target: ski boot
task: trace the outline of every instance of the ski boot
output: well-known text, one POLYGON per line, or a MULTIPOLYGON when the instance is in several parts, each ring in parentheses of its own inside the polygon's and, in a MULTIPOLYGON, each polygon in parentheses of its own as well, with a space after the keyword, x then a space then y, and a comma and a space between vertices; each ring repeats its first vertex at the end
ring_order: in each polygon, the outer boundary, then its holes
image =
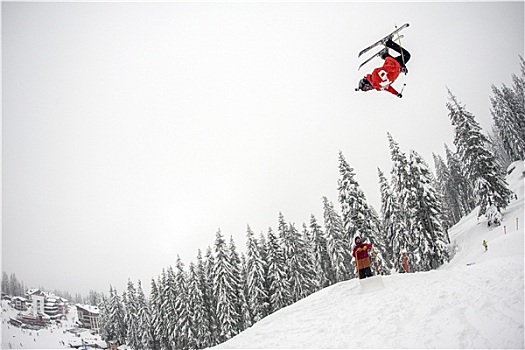
POLYGON ((388 48, 386 47, 384 48, 380 51, 378 55, 384 60, 385 58, 386 60, 386 57, 390 56, 389 53, 388 48))

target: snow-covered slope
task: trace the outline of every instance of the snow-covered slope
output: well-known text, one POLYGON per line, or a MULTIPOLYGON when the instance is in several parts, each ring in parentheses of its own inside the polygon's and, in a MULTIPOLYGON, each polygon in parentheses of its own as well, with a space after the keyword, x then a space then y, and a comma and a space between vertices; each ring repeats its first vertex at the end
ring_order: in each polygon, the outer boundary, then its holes
MULTIPOLYGON (((48 328, 35 331, 35 330, 24 329, 10 325, 8 321, 11 317, 14 318, 20 312, 12 308, 6 300, 1 301, 2 308, 1 349, 71 349, 70 344, 74 346, 80 346, 83 340, 89 344, 97 343, 102 345, 105 344, 99 335, 93 335, 87 330, 79 330, 78 335, 72 333, 67 331, 76 327, 77 313, 74 305, 67 315, 67 320, 62 320, 61 324, 54 323, 48 328)), ((29 309, 27 313, 32 313, 29 309)))
POLYGON ((457 243, 457 252, 451 262, 434 271, 417 273, 382 276, 386 288, 364 294, 355 279, 331 286, 269 316, 242 333, 217 347, 221 348, 524 348, 524 225, 524 162, 516 162, 514 171, 507 178, 511 189, 518 195, 504 213, 503 225, 489 230, 483 217, 477 220, 475 212, 465 218, 450 230, 451 239, 457 243), (483 239, 488 241, 488 252, 482 245, 483 239))

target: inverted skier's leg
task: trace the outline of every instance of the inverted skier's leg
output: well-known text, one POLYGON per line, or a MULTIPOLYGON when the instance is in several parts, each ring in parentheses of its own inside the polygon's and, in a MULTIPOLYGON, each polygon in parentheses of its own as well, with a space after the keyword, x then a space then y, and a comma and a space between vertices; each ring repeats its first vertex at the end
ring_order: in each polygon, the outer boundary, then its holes
POLYGON ((401 54, 397 57, 394 57, 400 64, 403 68, 409 60, 411 56, 410 53, 392 40, 390 38, 385 44, 385 46, 394 50, 401 54))

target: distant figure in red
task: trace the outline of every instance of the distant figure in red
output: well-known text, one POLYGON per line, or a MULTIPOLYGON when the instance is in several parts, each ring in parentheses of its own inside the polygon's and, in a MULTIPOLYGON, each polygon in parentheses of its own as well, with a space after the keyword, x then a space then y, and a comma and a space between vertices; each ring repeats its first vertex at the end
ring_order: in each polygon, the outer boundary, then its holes
POLYGON ((373 277, 372 272, 370 266, 370 260, 368 250, 373 248, 372 244, 368 244, 362 243, 361 239, 358 235, 355 239, 355 244, 352 255, 353 255, 356 261, 356 266, 358 271, 359 279, 363 279, 367 277, 373 277))
POLYGON ((372 73, 365 76, 359 83, 358 90, 364 91, 366 92, 374 89, 378 91, 387 91, 401 98, 402 94, 397 92, 391 85, 398 77, 401 72, 407 74, 408 72, 406 65, 410 58, 410 53, 406 50, 402 48, 390 38, 386 41, 385 46, 386 46, 381 55, 385 62, 382 67, 374 69, 372 73), (400 53, 400 55, 396 57, 392 57, 388 52, 388 47, 400 53))

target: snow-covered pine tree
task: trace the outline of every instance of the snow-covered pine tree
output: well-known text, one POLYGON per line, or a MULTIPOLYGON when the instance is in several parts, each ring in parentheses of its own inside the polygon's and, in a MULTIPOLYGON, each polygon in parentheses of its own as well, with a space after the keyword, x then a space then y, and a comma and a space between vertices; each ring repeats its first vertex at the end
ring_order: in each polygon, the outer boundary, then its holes
POLYGON ((321 227, 318 223, 316 218, 312 213, 310 221, 310 232, 314 269, 318 279, 320 288, 324 288, 330 285, 330 280, 335 280, 335 276, 331 276, 332 272, 330 268, 330 259, 327 250, 327 242, 321 227))
MULTIPOLYGON (((267 261, 267 249, 266 238, 263 232, 261 231, 259 235, 258 244, 259 251, 261 259, 265 262, 267 261)), ((265 264, 265 273, 267 269, 267 264, 265 264)))
POLYGON ((494 154, 497 160, 502 166, 502 168, 507 168, 512 163, 512 159, 505 148, 504 142, 496 126, 493 124, 490 134, 488 136, 490 149, 489 151, 494 154))
POLYGON ((413 204, 414 211, 413 224, 414 222, 412 234, 417 236, 419 243, 415 251, 421 258, 418 268, 425 271, 435 269, 448 260, 448 254, 447 245, 450 241, 441 224, 441 204, 435 188, 433 187, 434 179, 432 174, 428 166, 421 156, 416 152, 412 150, 410 154, 410 176, 413 187, 412 193, 413 193, 412 199, 416 201, 413 204))
POLYGON ((279 212, 278 219, 278 237, 281 243, 283 239, 284 239, 287 234, 288 230, 288 226, 282 213, 283 212, 279 212))
POLYGON ((117 291, 114 287, 113 292, 110 298, 109 303, 110 311, 109 322, 113 324, 114 329, 115 333, 115 339, 120 345, 126 344, 126 337, 127 327, 125 317, 125 307, 122 300, 117 291))
POLYGON ((310 241, 308 230, 305 224, 303 222, 303 229, 302 233, 295 229, 295 232, 291 231, 291 236, 296 235, 296 255, 299 266, 301 266, 302 278, 301 277, 302 283, 301 287, 302 293, 299 298, 303 298, 313 293, 319 289, 319 283, 315 274, 313 259, 309 242, 310 241))
POLYGON ((284 254, 277 238, 270 227, 269 229, 267 239, 267 255, 268 273, 267 277, 269 286, 270 312, 274 312, 291 304, 291 300, 290 289, 285 270, 285 265, 284 254))
POLYGON ((100 333, 102 339, 108 341, 114 341, 114 335, 115 333, 113 325, 109 323, 109 299, 111 296, 112 291, 112 287, 110 285, 110 296, 108 297, 103 296, 101 301, 98 306, 99 310, 99 320, 100 330, 99 335, 100 333))
MULTIPOLYGON (((513 81, 513 88, 516 95, 516 102, 518 102, 518 114, 522 116, 518 118, 522 121, 521 127, 525 134, 525 61, 521 55, 519 56, 520 62, 520 75, 512 75, 513 81)), ((525 155, 523 153, 521 159, 524 159, 525 155)), ((522 133, 522 137, 525 138, 525 137, 522 133)))
POLYGON ((151 295, 153 322, 154 331, 161 350, 166 350, 171 348, 170 337, 168 323, 168 310, 164 309, 170 304, 165 299, 167 296, 167 273, 165 269, 163 269, 161 274, 158 278, 156 284, 153 280, 152 285, 151 295))
MULTIPOLYGON (((196 332, 199 334, 198 343, 201 346, 198 348, 207 348, 216 345, 214 341, 212 324, 214 323, 214 308, 211 303, 211 287, 212 283, 207 281, 205 264, 202 255, 201 251, 199 248, 197 258, 197 264, 195 270, 196 286, 193 288, 198 288, 202 296, 203 310, 203 318, 199 324, 202 329, 196 332)), ((211 248, 208 248, 210 252, 211 255, 211 248)))
POLYGON ((2 273, 1 292, 8 295, 12 295, 10 292, 9 278, 7 273, 4 270, 2 273))
POLYGON ((269 305, 267 305, 267 301, 268 297, 265 288, 265 275, 266 263, 260 255, 260 249, 257 241, 251 228, 248 225, 247 229, 246 240, 247 250, 247 289, 248 301, 253 314, 253 322, 257 322, 266 316, 269 305))
POLYGON ((355 274, 351 268, 350 245, 344 238, 344 230, 343 223, 339 215, 335 210, 332 202, 329 202, 327 198, 323 197, 325 231, 327 244, 327 250, 333 275, 335 279, 331 282, 332 284, 346 280, 355 276, 355 274))
POLYGON ((372 231, 370 207, 367 202, 364 194, 355 178, 355 174, 354 169, 349 166, 341 151, 339 153, 339 166, 340 178, 338 182, 339 202, 341 206, 341 212, 344 228, 344 237, 346 241, 352 242, 357 234, 363 238, 372 238, 376 233, 372 231))
MULTIPOLYGON (((154 335, 154 349, 166 349, 166 345, 168 344, 167 338, 165 333, 163 330, 163 322, 162 297, 161 288, 162 282, 159 276, 157 283, 153 278, 151 284, 150 300, 151 312, 151 325, 154 335)), ((165 273, 163 270, 163 274, 165 273)))
POLYGON ((96 306, 100 304, 102 300, 103 294, 104 293, 100 293, 94 290, 90 290, 87 298, 85 302, 86 304, 96 306))
POLYGON ((175 311, 177 315, 176 322, 176 328, 175 332, 176 336, 176 349, 188 349, 188 339, 191 325, 190 324, 188 288, 186 273, 184 269, 184 265, 179 255, 177 255, 176 263, 175 284, 176 288, 175 311))
POLYGON ((401 252, 407 239, 405 237, 407 234, 406 226, 404 221, 400 215, 400 210, 399 206, 388 181, 382 170, 378 167, 378 172, 381 200, 381 221, 384 233, 385 247, 385 260, 389 262, 388 267, 396 272, 404 271, 401 252))
POLYGON ((140 341, 140 349, 154 349, 156 344, 155 338, 154 329, 152 325, 152 313, 149 301, 147 300, 142 287, 141 281, 139 280, 137 285, 135 301, 136 301, 137 317, 137 324, 140 341))
MULTIPOLYGON (((24 286, 23 287, 23 282, 18 281, 16 274, 12 273, 8 275, 5 271, 2 274, 2 292, 8 295, 15 296, 23 296, 26 290, 24 286)), ((81 297, 78 293, 77 295, 76 302, 81 302, 81 297)))
POLYGON ((491 99, 492 108, 491 112, 498 134, 501 138, 505 152, 509 155, 511 161, 519 160, 523 158, 525 151, 525 128, 522 124, 525 117, 520 110, 522 108, 514 91, 505 85, 502 86, 501 90, 493 85, 492 88, 494 96, 491 99))
POLYGON ((457 99, 449 90, 449 101, 446 106, 447 106, 452 124, 455 128, 455 136, 454 141, 459 157, 466 167, 468 180, 474 185, 476 193, 476 203, 479 207, 478 216, 484 215, 489 207, 494 204, 499 211, 507 207, 512 194, 504 178, 504 173, 494 156, 489 152, 488 139, 481 131, 481 127, 476 121, 474 117, 457 99))
POLYGON ((207 288, 206 291, 206 298, 209 303, 210 307, 209 319, 212 345, 216 345, 219 344, 219 323, 217 313, 217 309, 218 301, 217 296, 214 292, 215 275, 214 274, 215 264, 215 260, 212 249, 211 247, 208 247, 206 251, 205 261, 203 265, 204 277, 204 282, 207 288))
MULTIPOLYGON (((99 335, 100 333, 101 338, 107 340, 108 342, 114 340, 114 335, 115 333, 113 329, 113 325, 109 324, 109 298, 103 296, 101 301, 98 306, 99 310, 99 320, 100 330, 99 335)), ((112 287, 110 285, 110 296, 112 291, 112 287)))
POLYGON ((161 324, 165 327, 162 331, 166 333, 160 338, 168 342, 162 344, 162 348, 170 349, 175 348, 178 341, 178 335, 177 320, 178 316, 177 312, 176 303, 178 290, 176 283, 175 273, 171 265, 169 266, 163 279, 161 292, 163 305, 162 306, 164 320, 161 324))
POLYGON ((261 259, 264 261, 264 280, 263 285, 265 292, 266 296, 266 300, 264 301, 266 310, 265 311, 265 315, 269 315, 272 311, 271 312, 270 297, 270 283, 268 277, 268 255, 267 246, 268 248, 266 237, 262 231, 261 231, 259 236, 258 245, 259 250, 261 259))
POLYGON ((123 297, 125 308, 125 320, 127 327, 127 333, 126 335, 127 345, 135 349, 141 349, 141 332, 139 320, 138 315, 138 304, 136 296, 136 291, 134 286, 130 279, 128 281, 127 288, 126 292, 123 297))
POLYGON ((374 256, 375 263, 373 265, 373 269, 379 268, 380 270, 375 272, 378 274, 389 274, 391 269, 391 265, 389 260, 385 258, 385 253, 387 249, 387 243, 386 234, 383 230, 381 221, 378 214, 371 205, 369 208, 371 232, 374 233, 370 235, 370 242, 373 244, 374 248, 372 252, 374 256))
POLYGON ((231 254, 219 229, 217 233, 214 247, 215 255, 215 263, 213 271, 214 279, 213 288, 213 292, 216 296, 217 300, 217 308, 216 310, 218 326, 218 340, 220 344, 237 334, 237 328, 239 317, 238 310, 236 306, 238 294, 236 288, 237 286, 234 274, 235 272, 231 262, 231 254))
POLYGON ((242 262, 239 255, 237 251, 236 245, 234 241, 233 236, 230 236, 230 242, 228 252, 229 250, 230 262, 232 269, 232 279, 231 281, 234 295, 235 311, 236 317, 234 325, 234 335, 238 334, 248 327, 242 321, 242 315, 245 314, 245 309, 248 304, 245 298, 245 291, 244 293, 245 284, 244 282, 246 278, 242 275, 242 262))
POLYGON ((283 248, 286 271, 291 293, 292 302, 296 302, 306 296, 307 291, 304 289, 305 283, 304 279, 305 277, 299 250, 301 249, 300 245, 301 238, 298 231, 293 224, 288 225, 281 242, 283 248))
POLYGON ((305 288, 308 288, 308 295, 313 293, 317 291, 321 288, 321 284, 319 276, 316 273, 315 265, 314 250, 312 236, 307 225, 303 222, 303 232, 302 237, 303 245, 303 249, 301 249, 303 257, 302 259, 305 261, 305 274, 306 284, 305 288))
MULTIPOLYGON (((408 224, 408 218, 409 214, 407 212, 408 207, 407 203, 410 193, 408 181, 409 179, 408 175, 409 169, 408 161, 405 153, 401 151, 397 142, 393 138, 391 134, 387 133, 391 155, 391 159, 393 163, 391 174, 391 184, 393 192, 399 208, 399 215, 406 224, 408 224)), ((410 230, 410 226, 406 226, 406 230, 410 230)))
POLYGON ((456 202, 459 210, 459 218, 469 214, 475 207, 475 199, 474 188, 467 179, 465 166, 460 160, 455 153, 451 151, 449 147, 445 144, 444 146, 446 154, 446 164, 450 174, 450 185, 449 183, 451 193, 455 195, 454 201, 456 202))
POLYGON ((304 239, 294 225, 285 223, 284 215, 280 211, 278 228, 280 244, 282 246, 285 264, 285 269, 290 289, 291 303, 299 300, 310 294, 312 290, 316 288, 313 279, 313 268, 307 254, 304 239))
POLYGON ((187 336, 187 349, 197 349, 197 339, 198 325, 193 323, 196 317, 199 307, 195 302, 197 295, 192 295, 194 284, 193 276, 195 273, 195 266, 193 262, 190 262, 188 269, 187 276, 188 300, 188 318, 190 327, 187 336))
POLYGON ((497 226, 501 225, 502 215, 498 210, 494 204, 492 204, 488 209, 486 213, 487 220, 489 228, 491 226, 497 226))
POLYGON ((242 289, 242 293, 241 298, 242 298, 241 305, 241 310, 240 321, 242 326, 241 329, 244 330, 252 326, 254 322, 252 314, 253 313, 249 302, 248 289, 248 283, 247 281, 248 277, 246 256, 242 252, 240 258, 241 260, 240 285, 242 289))
MULTIPOLYGON (((410 168, 409 161, 405 153, 401 151, 397 142, 393 139, 392 135, 388 133, 389 145, 391 153, 391 157, 393 164, 391 172, 391 184, 394 201, 397 205, 399 220, 403 223, 406 234, 401 234, 396 237, 398 246, 402 251, 406 251, 409 258, 408 264, 411 271, 418 271, 421 257, 418 253, 419 237, 413 233, 417 231, 415 219, 417 201, 413 193, 414 189, 413 179, 410 176, 410 168)), ((400 251, 395 252, 394 253, 400 254, 400 251)))
POLYGON ((441 212, 442 210, 444 228, 446 229, 458 222, 461 217, 460 203, 456 199, 456 195, 453 191, 453 186, 451 174, 443 158, 439 155, 433 154, 434 166, 436 170, 436 190, 440 193, 442 204, 441 212))
MULTIPOLYGON (((511 162, 524 159, 525 155, 525 63, 520 55, 521 65, 521 76, 513 75, 513 88, 509 87, 503 84, 500 90, 492 84, 493 97, 490 98, 492 107, 491 111, 498 134, 502 142, 505 151, 508 155, 511 162)), ((506 167, 511 163, 503 165, 506 167)))
MULTIPOLYGON (((188 349, 202 349, 210 346, 210 332, 207 315, 206 314, 206 307, 204 299, 204 294, 200 284, 200 278, 197 266, 192 261, 189 266, 188 279, 188 307, 191 327, 188 336, 188 349)), ((201 264, 202 262, 202 256, 201 258, 201 264)))

